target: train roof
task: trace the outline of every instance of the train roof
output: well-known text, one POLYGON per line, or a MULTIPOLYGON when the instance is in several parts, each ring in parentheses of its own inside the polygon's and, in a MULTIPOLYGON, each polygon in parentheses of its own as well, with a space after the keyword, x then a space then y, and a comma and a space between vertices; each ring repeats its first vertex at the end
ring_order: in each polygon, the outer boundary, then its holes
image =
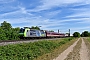
POLYGON ((66 34, 64 33, 53 32, 47 31, 45 32, 50 33, 61 34, 66 34))

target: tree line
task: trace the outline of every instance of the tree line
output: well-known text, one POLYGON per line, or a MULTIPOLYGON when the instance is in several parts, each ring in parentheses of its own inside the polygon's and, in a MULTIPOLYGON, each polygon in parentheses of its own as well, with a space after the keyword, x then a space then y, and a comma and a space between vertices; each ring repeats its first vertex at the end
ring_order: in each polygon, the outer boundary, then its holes
MULTIPOLYGON (((19 34, 20 28, 19 27, 15 28, 12 27, 11 24, 6 21, 4 21, 4 22, 0 24, 0 40, 19 40, 20 38, 19 39, 19 34)), ((84 33, 83 31, 81 35, 79 32, 75 32, 73 33, 73 37, 90 37, 90 32, 86 31, 84 31, 84 33)), ((35 26, 32 26, 31 29, 35 29, 39 30, 41 29, 37 26, 33 27, 35 26)), ((53 32, 54 32, 54 31, 53 30, 53 32)))
POLYGON ((75 32, 73 33, 73 37, 90 37, 90 32, 86 31, 85 31, 80 34, 79 32, 75 32))

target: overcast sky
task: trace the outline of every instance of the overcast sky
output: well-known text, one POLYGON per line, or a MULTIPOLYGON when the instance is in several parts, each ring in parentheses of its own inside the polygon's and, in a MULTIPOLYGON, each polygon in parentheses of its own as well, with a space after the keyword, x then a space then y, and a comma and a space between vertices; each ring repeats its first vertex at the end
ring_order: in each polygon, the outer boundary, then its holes
POLYGON ((6 21, 12 24, 13 27, 23 27, 28 26, 26 27, 37 26, 43 26, 39 28, 42 28, 40 29, 47 30, 52 30, 57 31, 59 28, 60 32, 68 32, 68 28, 69 29, 71 30, 71 34, 76 31, 82 33, 80 32, 86 31, 84 30, 90 31, 90 0, 0 0, 0 23, 3 23, 1 22, 6 21))

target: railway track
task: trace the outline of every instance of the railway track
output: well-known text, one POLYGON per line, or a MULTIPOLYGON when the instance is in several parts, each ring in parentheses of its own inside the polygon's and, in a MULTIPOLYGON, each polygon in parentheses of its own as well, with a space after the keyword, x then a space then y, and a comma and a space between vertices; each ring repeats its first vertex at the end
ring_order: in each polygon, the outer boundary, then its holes
POLYGON ((64 38, 49 38, 47 39, 31 39, 27 40, 29 39, 16 40, 5 40, 7 41, 3 40, 5 41, 0 41, 0 46, 2 46, 10 44, 14 44, 25 43, 33 42, 46 40, 57 40, 55 39, 59 40, 64 38))

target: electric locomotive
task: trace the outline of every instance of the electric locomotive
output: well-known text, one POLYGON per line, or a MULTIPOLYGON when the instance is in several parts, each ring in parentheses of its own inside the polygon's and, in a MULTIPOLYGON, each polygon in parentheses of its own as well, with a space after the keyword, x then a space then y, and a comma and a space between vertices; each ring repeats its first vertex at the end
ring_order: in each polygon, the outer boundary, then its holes
POLYGON ((46 37, 46 34, 44 30, 39 30, 27 28, 21 28, 19 33, 20 37, 20 38, 25 37, 46 37))
POLYGON ((51 38, 54 37, 52 38, 59 37, 65 37, 65 34, 63 33, 52 32, 43 30, 39 30, 28 28, 21 28, 19 34, 20 38, 24 38, 22 37, 27 38, 51 38))

